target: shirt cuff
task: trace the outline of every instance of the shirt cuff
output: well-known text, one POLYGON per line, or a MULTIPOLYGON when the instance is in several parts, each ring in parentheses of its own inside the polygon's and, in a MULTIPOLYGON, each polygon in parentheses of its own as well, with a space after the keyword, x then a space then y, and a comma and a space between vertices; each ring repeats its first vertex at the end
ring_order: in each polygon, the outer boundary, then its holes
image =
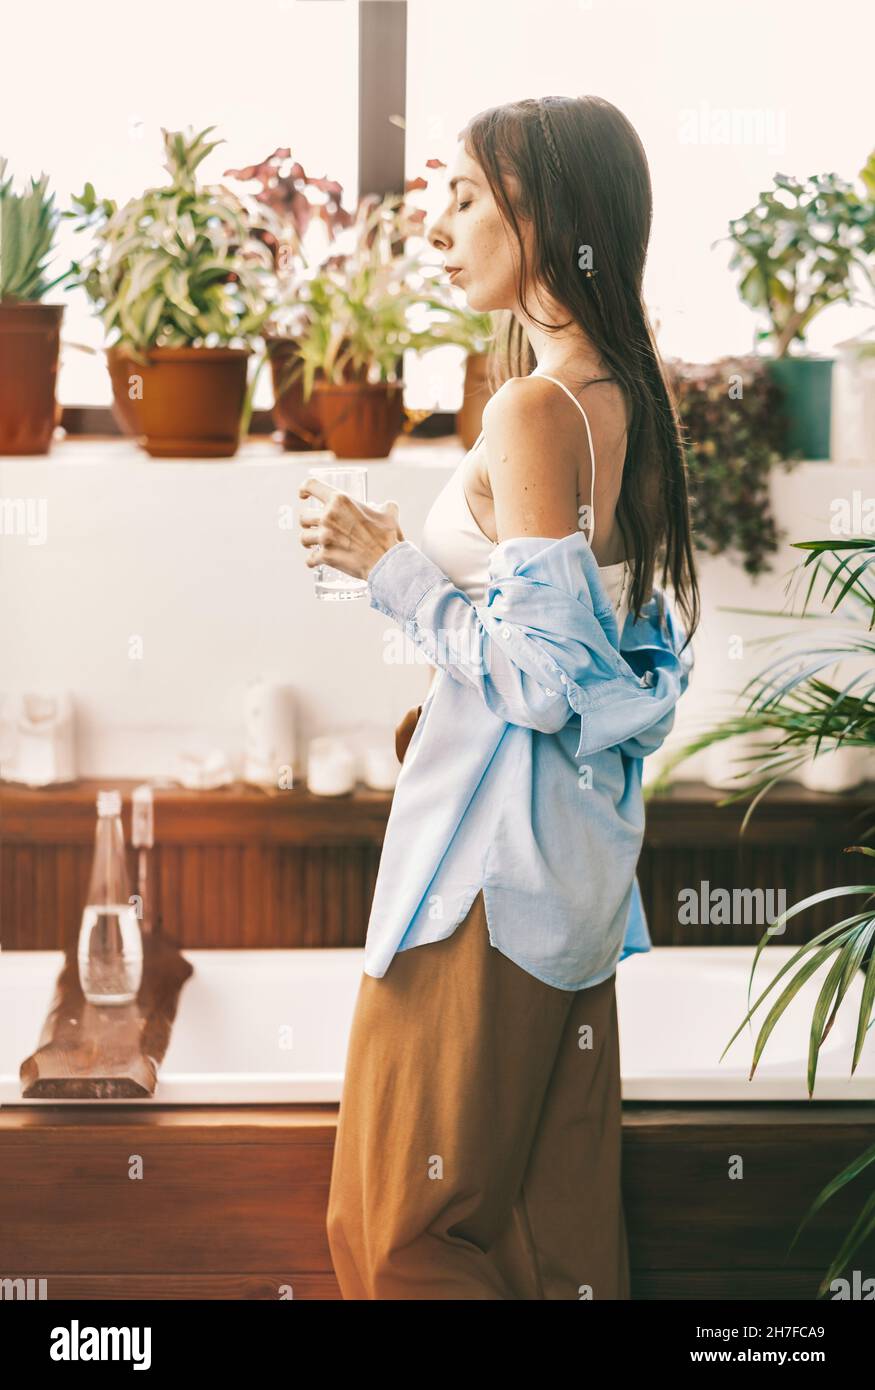
POLYGON ((410 623, 425 595, 438 584, 448 582, 447 575, 409 540, 401 540, 388 549, 373 566, 367 577, 370 606, 403 624, 410 623))

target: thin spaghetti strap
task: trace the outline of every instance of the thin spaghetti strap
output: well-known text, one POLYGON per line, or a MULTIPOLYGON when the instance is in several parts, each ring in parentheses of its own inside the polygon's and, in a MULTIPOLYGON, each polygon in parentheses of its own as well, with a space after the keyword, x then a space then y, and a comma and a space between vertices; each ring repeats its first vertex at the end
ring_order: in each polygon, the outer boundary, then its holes
POLYGON ((583 417, 586 428, 590 452, 592 469, 589 538, 590 548, 592 544, 595 528, 594 491, 595 483, 595 455, 590 425, 584 408, 567 386, 557 379, 539 371, 537 375, 542 378, 551 381, 562 389, 579 409, 583 417))

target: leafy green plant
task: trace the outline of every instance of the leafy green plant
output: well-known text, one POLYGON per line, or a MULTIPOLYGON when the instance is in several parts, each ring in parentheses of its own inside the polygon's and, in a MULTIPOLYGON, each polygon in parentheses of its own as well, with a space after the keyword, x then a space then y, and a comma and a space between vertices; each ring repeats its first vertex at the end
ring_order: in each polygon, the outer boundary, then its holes
POLYGON ((6 177, 7 158, 0 156, 0 302, 37 302, 43 299, 49 290, 68 279, 72 273, 70 267, 52 280, 47 279, 47 264, 53 251, 56 232, 61 215, 55 208, 54 195, 48 192, 48 177, 44 172, 38 180, 31 178, 31 188, 20 194, 13 190, 12 176, 6 177))
POLYGON ((422 210, 409 208, 401 195, 390 194, 378 201, 374 195, 361 200, 351 230, 352 250, 331 255, 301 284, 296 307, 301 321, 288 335, 296 341, 302 365, 305 400, 310 398, 317 370, 328 381, 397 381, 399 361, 406 350, 424 352, 449 344, 482 351, 492 335, 491 317, 473 314, 456 303, 440 269, 423 264, 420 254, 406 251, 407 238, 421 236, 422 210))
POLYGON ((135 356, 155 347, 250 345, 273 309, 267 294, 272 284, 270 251, 253 233, 257 220, 241 200, 222 185, 200 185, 196 169, 220 142, 205 139, 216 128, 211 125, 198 133, 162 131, 169 183, 148 190, 119 208, 111 199, 100 200, 89 182, 67 215, 76 218, 76 231, 90 230, 95 242, 92 252, 74 265, 76 280, 95 304, 108 336, 135 356))
POLYGON ((739 218, 730 220, 728 240, 735 246, 729 268, 740 273, 740 297, 754 310, 766 313, 771 329, 761 336, 773 339, 775 357, 787 356, 792 345, 804 344, 806 332, 813 319, 832 303, 857 303, 859 295, 855 280, 873 286, 871 258, 875 247, 875 150, 859 175, 865 189, 862 194, 833 172, 801 181, 776 172, 773 189, 762 192, 756 204, 739 218))
POLYGON ((726 357, 713 363, 694 365, 674 359, 666 363, 683 430, 695 546, 711 554, 738 554, 746 572, 755 577, 769 568, 769 557, 776 552, 780 538, 771 507, 769 485, 772 469, 780 464, 785 470, 795 464, 782 450, 783 428, 780 393, 760 357, 726 357))
MULTIPOLYGON (((858 970, 867 965, 857 1018, 851 1074, 856 1070, 872 1019, 875 996, 875 951, 871 950, 875 933, 875 882, 859 885, 844 885, 819 892, 797 903, 773 921, 758 944, 751 969, 747 1000, 760 954, 770 936, 783 931, 786 921, 821 902, 862 895, 861 908, 805 943, 791 956, 751 1007, 721 1055, 721 1059, 764 1000, 798 963, 800 967, 772 1004, 756 1039, 750 1075, 751 1079, 772 1030, 801 987, 832 956, 836 956, 824 978, 813 1015, 809 1039, 807 1084, 810 1099, 813 1094, 819 1053, 858 970)), ((824 1295, 831 1283, 875 1229, 875 1194, 872 1190, 821 1282, 817 1294, 824 1295)), ((794 1245, 804 1227, 831 1196, 875 1162, 875 1144, 839 1173, 823 1188, 798 1227, 790 1246, 794 1245)), ((849 846, 846 851, 875 857, 875 850, 867 846, 849 846)))
MULTIPOLYGON (((297 351, 286 356, 278 373, 279 394, 303 377, 303 398, 309 401, 317 371, 330 381, 395 380, 400 353, 409 348, 422 352, 450 342, 473 352, 485 351, 494 334, 492 317, 457 305, 438 270, 433 280, 417 255, 406 252, 407 239, 420 236, 424 213, 408 204, 407 194, 428 186, 424 177, 408 181, 405 194, 362 198, 354 214, 343 208, 343 187, 337 180, 310 176, 286 147, 279 147, 259 163, 225 171, 226 176, 261 185, 254 199, 271 213, 271 228, 257 232, 272 254, 277 282, 274 310, 267 328, 272 336, 292 344, 297 351)), ((428 160, 428 168, 441 162, 428 160)))
POLYGON ((746 756, 736 779, 740 786, 722 804, 754 797, 742 824, 744 830, 757 803, 777 782, 788 777, 811 758, 843 746, 875 750, 875 591, 870 573, 875 567, 875 538, 851 537, 794 542, 794 547, 808 553, 791 578, 791 606, 783 611, 728 609, 787 620, 790 616, 819 625, 824 638, 814 644, 796 628, 788 633, 751 639, 751 646, 766 643, 776 651, 772 661, 745 685, 738 697, 747 707, 676 750, 663 764, 649 791, 656 793, 667 785, 675 769, 692 755, 715 743, 741 735, 772 735, 759 752, 746 756), (824 579, 822 602, 833 599, 826 612, 811 613, 811 601, 818 579, 824 579), (841 686, 835 673, 843 660, 860 668, 841 686), (799 613, 791 607, 807 571, 808 583, 799 613), (823 679, 826 671, 833 671, 833 680, 823 679))
MULTIPOLYGON (((725 801, 753 797, 742 824, 743 831, 755 806, 777 781, 821 751, 846 746, 875 750, 875 539, 868 536, 795 542, 796 547, 808 553, 790 582, 794 593, 810 571, 799 618, 821 624, 826 633, 813 644, 797 630, 779 637, 775 658, 745 686, 742 696, 749 696, 746 710, 684 746, 663 768, 648 794, 661 790, 679 763, 700 749, 739 733, 766 736, 762 752, 742 760, 750 765, 738 773, 740 788, 725 801), (819 580, 824 581, 821 602, 825 612, 812 613, 809 606, 819 580), (837 675, 842 660, 850 660, 857 669, 848 680, 837 675)), ((832 887, 794 904, 771 924, 756 948, 748 990, 748 1003, 757 961, 769 937, 781 933, 787 920, 820 903, 862 896, 858 909, 800 947, 759 996, 728 1043, 726 1051, 782 977, 799 967, 773 1002, 756 1038, 751 1078, 775 1024, 806 981, 833 955, 815 1006, 810 1033, 807 1078, 809 1096, 813 1095, 819 1052, 858 970, 865 966, 851 1070, 855 1072, 872 1018, 875 988, 875 882, 832 887)), ((871 1192, 818 1289, 822 1295, 875 1228, 875 1192, 871 1192)), ((791 1249, 805 1225, 831 1196, 875 1163, 875 1145, 853 1161, 823 1189, 798 1228, 791 1249)), ((875 857, 872 847, 854 844, 845 851, 875 857)), ((764 615, 787 619, 787 612, 764 615)))

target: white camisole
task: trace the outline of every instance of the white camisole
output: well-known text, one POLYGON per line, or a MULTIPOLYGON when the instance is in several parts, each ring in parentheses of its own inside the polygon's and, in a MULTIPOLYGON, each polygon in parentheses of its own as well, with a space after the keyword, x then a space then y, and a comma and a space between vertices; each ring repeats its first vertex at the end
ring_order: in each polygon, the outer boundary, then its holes
MULTIPOLYGON (((420 549, 477 605, 484 601, 488 575, 489 556, 495 544, 481 529, 473 515, 464 489, 463 468, 470 454, 479 447, 484 438, 483 430, 472 448, 465 456, 435 500, 425 520, 420 549)), ((599 567, 600 577, 608 595, 613 600, 619 631, 622 632, 627 612, 632 575, 630 563, 626 560, 599 567)), ((568 388, 556 379, 538 371, 531 374, 541 376, 561 387, 580 410, 586 427, 592 465, 592 484, 590 510, 589 540, 591 544, 595 526, 594 502, 595 458, 589 421, 582 405, 568 388)))

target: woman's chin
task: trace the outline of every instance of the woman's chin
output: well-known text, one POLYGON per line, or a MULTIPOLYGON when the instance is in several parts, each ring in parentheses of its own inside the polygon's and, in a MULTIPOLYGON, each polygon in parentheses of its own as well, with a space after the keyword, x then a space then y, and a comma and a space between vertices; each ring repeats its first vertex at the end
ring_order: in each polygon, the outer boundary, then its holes
POLYGON ((489 295, 478 291, 476 287, 464 286, 463 288, 466 296, 467 306, 472 312, 477 313, 491 312, 495 311, 500 307, 494 303, 489 295))

